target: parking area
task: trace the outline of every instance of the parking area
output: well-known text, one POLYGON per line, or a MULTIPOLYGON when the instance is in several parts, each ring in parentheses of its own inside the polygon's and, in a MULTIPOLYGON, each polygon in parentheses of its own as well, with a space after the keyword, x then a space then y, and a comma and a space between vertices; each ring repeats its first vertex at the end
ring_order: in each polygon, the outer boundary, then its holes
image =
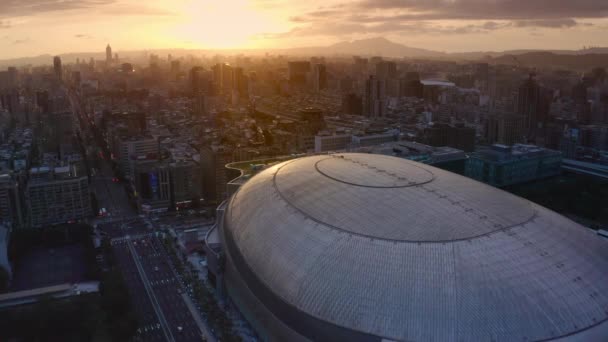
POLYGON ((54 248, 41 248, 33 250, 21 258, 15 268, 16 271, 11 286, 11 291, 18 291, 66 283, 77 283, 85 280, 86 270, 84 251, 84 247, 80 245, 70 245, 54 248))

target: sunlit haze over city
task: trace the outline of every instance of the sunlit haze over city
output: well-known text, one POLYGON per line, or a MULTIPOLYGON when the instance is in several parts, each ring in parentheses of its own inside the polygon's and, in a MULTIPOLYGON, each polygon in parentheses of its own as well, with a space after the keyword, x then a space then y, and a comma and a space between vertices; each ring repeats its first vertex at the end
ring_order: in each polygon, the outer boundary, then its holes
POLYGON ((124 50, 166 48, 209 49, 242 49, 285 48, 326 45, 338 42, 381 36, 409 46, 448 52, 479 51, 495 51, 536 48, 551 49, 579 49, 583 47, 608 45, 608 2, 600 0, 571 1, 567 0, 493 1, 467 0, 369 0, 351 1, 329 0, 325 1, 237 0, 214 1, 200 0, 3 0, 0 4, 0 42, 6 46, 0 53, 0 59, 35 55, 93 51, 101 44, 113 41, 114 47, 124 50))

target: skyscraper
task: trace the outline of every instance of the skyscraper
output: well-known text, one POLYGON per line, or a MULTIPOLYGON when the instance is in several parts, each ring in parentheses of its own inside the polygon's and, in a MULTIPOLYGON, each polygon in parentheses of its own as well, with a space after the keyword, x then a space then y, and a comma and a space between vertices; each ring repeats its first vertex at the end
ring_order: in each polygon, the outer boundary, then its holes
POLYGON ((396 77, 397 73, 397 70, 396 63, 392 61, 382 61, 377 64, 376 65, 376 76, 381 80, 387 80, 387 79, 396 77))
POLYGON ((210 146, 206 147, 202 147, 200 151, 200 159, 202 190, 202 194, 205 200, 213 202, 222 201, 226 195, 226 185, 228 182, 226 164, 232 162, 232 151, 224 146, 210 146))
POLYGON ((223 63, 218 63, 212 67, 213 76, 213 80, 218 91, 227 94, 231 94, 233 86, 233 68, 229 64, 223 63))
POLYGON ((327 87, 327 75, 326 66, 323 64, 315 64, 313 70, 313 88, 314 92, 319 92, 327 87))
POLYGON ((179 60, 172 60, 171 63, 171 73, 177 75, 180 71, 181 64, 179 60))
POLYGON ((62 78, 63 71, 62 66, 62 62, 60 57, 59 56, 55 56, 54 59, 54 73, 57 80, 61 80, 62 78))
POLYGON ((237 94, 239 98, 248 98, 248 76, 244 75, 243 68, 239 67, 235 67, 232 74, 233 78, 232 83, 233 96, 237 94))
POLYGON ((9 67, 8 70, 8 84, 9 88, 12 88, 17 86, 18 84, 18 73, 17 68, 13 67, 9 67))
POLYGON ((524 142, 523 117, 520 115, 509 113, 499 112, 488 115, 485 125, 485 137, 487 142, 491 144, 497 143, 510 146, 516 143, 524 142))
POLYGON ((106 48, 106 61, 109 65, 110 64, 112 63, 112 49, 110 45, 108 44, 106 48))
POLYGON ((356 74, 362 75, 363 74, 367 74, 368 70, 368 59, 366 58, 362 58, 358 56, 354 56, 353 59, 353 72, 356 74))
POLYGON ((288 63, 288 77, 290 85, 297 86, 301 86, 306 84, 307 75, 311 70, 311 63, 308 61, 293 61, 288 63))
POLYGON ((2 173, 0 176, 0 216, 2 220, 9 223, 14 227, 21 227, 23 223, 22 208, 21 209, 22 198, 22 192, 19 187, 19 182, 15 179, 11 173, 2 173))
POLYGON ((420 80, 420 75, 416 72, 407 72, 404 77, 400 79, 399 92, 400 96, 422 98, 423 96, 423 86, 420 80))
POLYGON ((386 113, 386 83, 382 80, 380 80, 374 76, 370 76, 366 81, 365 85, 364 104, 364 110, 363 114, 366 116, 375 118, 376 117, 383 117, 386 113))
POLYGON ((223 63, 221 69, 221 77, 222 92, 225 93, 230 94, 232 90, 233 84, 233 69, 229 64, 223 63))
POLYGON ((475 81, 479 89, 485 92, 488 90, 489 78, 489 64, 487 63, 478 63, 473 65, 475 81))
POLYGON ((204 72, 204 68, 199 66, 194 66, 190 71, 190 86, 192 94, 196 95, 202 91, 203 90, 202 81, 202 73, 204 72))
POLYGON ((36 104, 40 109, 43 113, 49 113, 50 111, 49 91, 37 91, 36 94, 36 104))
POLYGON ((350 115, 362 115, 362 98, 358 95, 354 93, 348 93, 342 96, 342 113, 350 115))
POLYGON ((518 113, 524 116, 524 127, 527 131, 527 134, 530 138, 534 136, 537 129, 544 127, 544 123, 548 114, 549 104, 547 100, 546 92, 537 81, 534 74, 530 74, 529 78, 519 87, 517 102, 518 113))
POLYGON ((222 84, 222 65, 218 63, 219 64, 215 64, 212 68, 212 75, 214 86, 214 91, 219 94, 221 90, 222 84))

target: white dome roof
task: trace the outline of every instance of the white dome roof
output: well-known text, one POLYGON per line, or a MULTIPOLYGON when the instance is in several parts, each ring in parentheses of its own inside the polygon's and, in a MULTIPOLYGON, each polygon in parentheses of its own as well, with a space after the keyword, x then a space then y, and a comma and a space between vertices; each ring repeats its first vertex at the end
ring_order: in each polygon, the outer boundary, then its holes
POLYGON ((366 154, 338 154, 302 158, 276 165, 255 176, 240 188, 227 206, 224 227, 249 267, 260 281, 283 301, 309 315, 345 328, 393 340, 462 340, 466 341, 517 340, 542 340, 598 331, 606 337, 608 330, 608 243, 589 230, 549 210, 495 188, 430 166, 392 157, 366 154))

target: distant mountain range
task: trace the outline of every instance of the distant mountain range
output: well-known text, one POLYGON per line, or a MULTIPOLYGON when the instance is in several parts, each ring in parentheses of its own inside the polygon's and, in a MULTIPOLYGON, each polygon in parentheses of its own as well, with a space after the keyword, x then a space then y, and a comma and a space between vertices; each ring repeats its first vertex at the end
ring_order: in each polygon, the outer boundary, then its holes
POLYGON ((529 67, 539 67, 548 66, 558 68, 562 68, 580 70, 588 70, 595 67, 601 67, 608 68, 608 54, 604 53, 599 53, 577 54, 573 53, 569 54, 561 54, 550 52, 530 52, 519 54, 510 54, 500 56, 486 60, 494 64, 498 64, 517 65, 529 67))
MULTIPOLYGON (((347 55, 380 56, 398 58, 432 58, 457 59, 477 60, 498 58, 506 56, 515 56, 541 54, 548 54, 570 56, 578 56, 598 54, 608 54, 608 47, 597 47, 578 50, 508 50, 500 52, 494 51, 479 51, 459 53, 449 53, 426 49, 410 47, 399 43, 396 43, 384 38, 379 37, 369 39, 357 40, 350 42, 340 42, 329 46, 286 49, 280 51, 291 54, 316 55, 347 55)), ((508 60, 513 58, 511 57, 501 60, 502 63, 512 64, 508 60)))
MULTIPOLYGON (((121 58, 134 59, 145 58, 148 52, 162 55, 171 54, 175 56, 194 54, 229 54, 240 53, 254 55, 265 53, 308 56, 334 56, 338 55, 347 56, 355 55, 366 56, 380 56, 394 58, 424 58, 454 60, 482 60, 495 64, 518 64, 528 66, 539 66, 546 65, 576 68, 608 65, 608 47, 597 47, 579 50, 512 50, 499 52, 493 51, 484 51, 457 53, 449 53, 407 46, 384 38, 383 37, 341 42, 326 46, 279 49, 253 50, 204 50, 167 49, 128 51, 120 51, 121 58)), ((20 58, 7 60, 0 60, 0 67, 12 66, 52 64, 52 55, 40 55, 42 56, 20 58)), ((105 51, 90 53, 72 53, 60 55, 66 63, 74 62, 78 58, 85 61, 91 58, 100 59, 105 59, 105 51)))
POLYGON ((411 47, 401 44, 393 42, 384 38, 371 38, 369 39, 357 40, 350 42, 340 42, 329 46, 317 47, 296 48, 280 50, 286 53, 292 54, 321 55, 352 55, 373 56, 396 57, 440 57, 449 56, 446 53, 424 49, 411 47))

